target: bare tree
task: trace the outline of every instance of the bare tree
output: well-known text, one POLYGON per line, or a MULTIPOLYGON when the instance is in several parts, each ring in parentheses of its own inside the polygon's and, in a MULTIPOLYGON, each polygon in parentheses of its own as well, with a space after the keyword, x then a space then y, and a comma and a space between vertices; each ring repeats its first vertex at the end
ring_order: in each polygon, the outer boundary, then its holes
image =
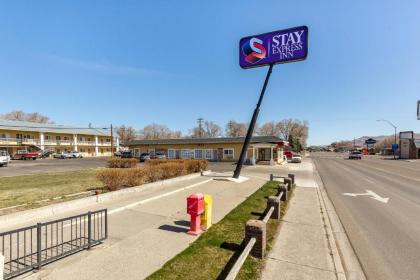
POLYGON ((260 126, 257 131, 258 133, 258 135, 265 136, 279 136, 280 134, 279 127, 276 122, 272 121, 271 122, 267 122, 260 126))
POLYGON ((167 126, 162 125, 153 123, 144 127, 140 132, 139 138, 148 140, 157 139, 177 138, 181 138, 182 134, 180 131, 174 131, 170 130, 167 126))
POLYGON ((122 144, 125 144, 136 139, 136 134, 135 129, 130 126, 127 126, 124 125, 117 127, 117 134, 122 144))
POLYGON ((225 131, 226 136, 229 137, 242 137, 246 136, 248 125, 245 123, 240 123, 233 120, 230 120, 226 126, 225 131))
POLYGON ((215 123, 211 121, 205 121, 204 124, 199 124, 199 126, 195 127, 191 130, 191 137, 195 138, 208 137, 219 137, 222 133, 222 128, 218 125, 215 123))
POLYGON ((17 111, 13 111, 0 116, 0 119, 18 121, 25 121, 39 123, 52 123, 49 117, 40 114, 36 112, 32 113, 26 113, 22 111, 18 110, 17 111))
POLYGON ((276 131, 278 132, 278 136, 283 139, 287 140, 293 138, 298 138, 300 143, 302 146, 306 146, 309 130, 309 125, 307 121, 302 121, 295 119, 286 119, 282 120, 276 124, 276 131))

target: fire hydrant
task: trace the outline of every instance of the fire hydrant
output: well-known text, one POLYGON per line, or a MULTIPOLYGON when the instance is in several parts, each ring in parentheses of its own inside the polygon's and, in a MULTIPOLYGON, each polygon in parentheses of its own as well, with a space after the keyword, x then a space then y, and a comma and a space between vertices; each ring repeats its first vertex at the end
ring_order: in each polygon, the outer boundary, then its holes
POLYGON ((204 197, 204 212, 201 216, 201 222, 202 228, 203 230, 207 230, 211 227, 212 223, 212 203, 213 203, 211 195, 205 194, 204 197))
POLYGON ((201 219, 200 216, 204 211, 204 195, 200 193, 190 195, 187 199, 187 212, 191 217, 190 225, 190 229, 187 233, 193 235, 198 235, 202 232, 200 227, 200 223, 201 219))

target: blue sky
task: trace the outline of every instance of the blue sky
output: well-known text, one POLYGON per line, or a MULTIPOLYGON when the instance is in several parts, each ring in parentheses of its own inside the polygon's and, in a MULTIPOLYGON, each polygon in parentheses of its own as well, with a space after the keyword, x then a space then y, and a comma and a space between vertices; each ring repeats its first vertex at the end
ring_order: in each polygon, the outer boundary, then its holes
POLYGON ((420 98, 419 53, 420 35, 419 1, 364 1, 126 1, 16 1, 0 1, 0 114, 13 110, 36 111, 51 117, 56 123, 72 125, 86 125, 90 123, 100 127, 110 124, 126 124, 138 128, 153 122, 186 132, 196 124, 196 118, 201 117, 223 125, 230 119, 248 122, 254 109, 267 68, 241 69, 238 64, 238 42, 241 37, 301 25, 309 26, 309 54, 306 61, 275 66, 260 113, 259 122, 289 118, 296 118, 309 121, 310 129, 309 144, 325 144, 337 140, 369 135, 393 134, 393 127, 375 120, 383 118, 394 122, 400 130, 420 130, 420 122, 416 120, 416 100, 420 98))

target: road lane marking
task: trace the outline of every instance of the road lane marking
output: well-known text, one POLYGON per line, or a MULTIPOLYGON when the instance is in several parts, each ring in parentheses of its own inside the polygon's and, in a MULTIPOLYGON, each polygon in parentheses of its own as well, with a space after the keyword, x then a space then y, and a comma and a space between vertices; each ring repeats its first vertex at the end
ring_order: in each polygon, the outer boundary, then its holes
POLYGON ((366 190, 366 193, 342 193, 342 195, 347 196, 355 197, 360 196, 369 196, 373 199, 386 204, 389 200, 389 198, 385 198, 380 196, 374 192, 370 190, 366 190))

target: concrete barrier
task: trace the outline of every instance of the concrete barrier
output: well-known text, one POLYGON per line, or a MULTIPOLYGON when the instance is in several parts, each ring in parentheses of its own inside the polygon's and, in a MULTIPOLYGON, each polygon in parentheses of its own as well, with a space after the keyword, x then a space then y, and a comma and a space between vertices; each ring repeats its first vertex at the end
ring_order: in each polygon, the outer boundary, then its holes
POLYGON ((250 253, 253 256, 260 259, 264 257, 266 249, 266 223, 260 220, 250 220, 246 223, 245 230, 245 242, 248 243, 248 242, 251 238, 255 238, 256 240, 255 244, 252 248, 250 253))

